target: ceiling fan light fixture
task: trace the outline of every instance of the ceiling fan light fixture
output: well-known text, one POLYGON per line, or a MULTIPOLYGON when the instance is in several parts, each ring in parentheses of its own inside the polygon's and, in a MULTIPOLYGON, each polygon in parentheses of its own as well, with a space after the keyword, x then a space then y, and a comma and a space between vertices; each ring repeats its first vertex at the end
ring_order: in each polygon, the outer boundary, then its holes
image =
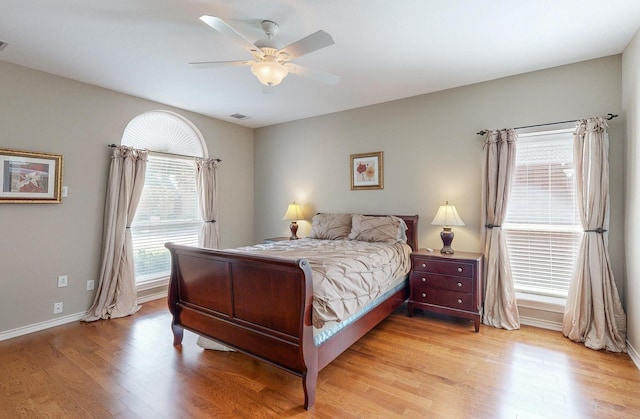
POLYGON ((288 74, 288 70, 281 64, 276 61, 270 61, 267 60, 256 62, 250 67, 252 72, 262 84, 272 87, 278 85, 288 74))

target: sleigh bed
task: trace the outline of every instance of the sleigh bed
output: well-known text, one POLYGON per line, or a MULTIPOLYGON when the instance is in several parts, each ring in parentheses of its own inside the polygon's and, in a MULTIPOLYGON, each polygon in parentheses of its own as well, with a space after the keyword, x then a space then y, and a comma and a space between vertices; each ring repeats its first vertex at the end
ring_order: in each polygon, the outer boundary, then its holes
MULTIPOLYGON (((327 286, 318 284, 318 266, 326 266, 326 262, 314 262, 314 256, 293 258, 287 256, 283 248, 294 244, 276 242, 247 248, 216 250, 184 246, 167 243, 166 247, 170 250, 172 263, 168 300, 169 309, 173 316, 172 327, 175 346, 182 343, 183 329, 189 330, 301 377, 304 391, 304 407, 308 410, 314 403, 318 372, 391 313, 408 298, 408 269, 398 278, 387 281, 373 293, 369 300, 358 297, 350 303, 332 307, 329 303, 323 303, 318 295, 314 296, 314 281, 317 289, 327 286)), ((299 240, 299 245, 314 248, 321 242, 337 246, 337 240, 348 242, 370 239, 365 233, 365 221, 380 225, 384 224, 383 220, 400 220, 401 226, 406 226, 406 234, 398 234, 396 247, 404 245, 406 258, 411 250, 417 250, 417 228, 418 216, 367 216, 355 215, 353 229, 358 224, 362 231, 352 231, 346 236, 330 225, 315 222, 320 213, 314 219, 310 237, 317 238, 299 240)), ((342 254, 340 263, 354 265, 342 254)), ((373 230, 368 233, 379 234, 373 230)))

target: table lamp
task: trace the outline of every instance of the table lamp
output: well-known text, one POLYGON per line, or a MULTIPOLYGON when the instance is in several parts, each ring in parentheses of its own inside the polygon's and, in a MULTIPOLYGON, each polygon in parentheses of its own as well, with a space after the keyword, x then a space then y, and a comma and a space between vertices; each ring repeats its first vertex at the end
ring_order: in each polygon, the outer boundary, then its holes
POLYGON ((465 225, 459 216, 454 205, 449 205, 447 200, 445 206, 440 206, 431 224, 434 225, 443 226, 443 230, 440 234, 443 243, 443 247, 440 252, 443 254, 454 254, 454 250, 450 247, 454 237, 454 234, 451 229, 451 226, 463 226, 465 225))
POLYGON ((283 220, 291 221, 290 226, 291 235, 289 239, 292 240, 297 240, 298 238, 296 234, 298 229, 297 220, 304 219, 300 206, 294 202, 291 204, 289 204, 288 208, 283 218, 283 220))

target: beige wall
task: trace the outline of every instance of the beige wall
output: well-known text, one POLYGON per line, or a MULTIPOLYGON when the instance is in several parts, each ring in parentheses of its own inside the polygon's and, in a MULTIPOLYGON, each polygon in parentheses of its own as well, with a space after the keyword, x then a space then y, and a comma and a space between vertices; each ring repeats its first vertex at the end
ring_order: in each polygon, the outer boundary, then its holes
POLYGON ((249 244, 253 237, 253 130, 163 105, 6 63, 0 61, 0 148, 6 148, 63 154, 64 160, 64 183, 69 189, 69 196, 60 204, 0 204, 0 334, 6 331, 56 319, 53 314, 53 302, 64 301, 64 316, 85 311, 93 300, 93 291, 86 291, 86 280, 98 280, 104 200, 110 149, 105 145, 120 142, 125 125, 134 117, 149 110, 166 109, 179 113, 195 124, 204 136, 211 156, 220 157, 223 161, 219 169, 221 206, 220 227, 222 244, 227 247, 249 244), (69 287, 57 289, 57 275, 69 275, 69 287))
POLYGON ((640 32, 638 32, 624 52, 622 62, 623 86, 622 103, 627 123, 626 133, 625 166, 625 212, 626 218, 625 241, 625 248, 627 257, 626 272, 627 279, 624 289, 625 299, 627 303, 626 307, 628 330, 627 338, 630 345, 635 351, 631 353, 635 358, 636 364, 640 365, 640 313, 640 243, 640 144, 640 32))
MULTIPOLYGON (((419 214, 421 218, 419 237, 421 247, 440 248, 439 228, 429 224, 438 206, 447 200, 456 205, 467 226, 455 228, 454 249, 480 251, 480 181, 482 140, 474 133, 483 128, 499 128, 573 119, 610 112, 622 114, 610 123, 612 198, 611 252, 613 269, 629 315, 629 338, 636 348, 640 347, 640 311, 628 304, 640 295, 637 281, 626 283, 623 235, 624 189, 627 194, 627 255, 636 255, 640 220, 634 214, 640 195, 637 142, 640 54, 638 35, 623 55, 600 59, 260 129, 253 130, 126 95, 0 62, 0 147, 58 153, 65 157, 64 184, 69 187, 69 196, 59 205, 0 204, 0 286, 0 332, 57 319, 52 313, 53 301, 65 301, 65 315, 83 312, 93 300, 93 292, 85 291, 86 279, 98 279, 104 197, 108 166, 108 143, 118 143, 127 122, 140 113, 155 109, 169 109, 190 119, 204 135, 211 155, 221 157, 221 232, 223 248, 244 245, 268 237, 288 235, 288 222, 282 220, 287 204, 293 200, 306 204, 308 215, 317 211, 419 214), (349 154, 384 150, 385 186, 383 190, 351 192, 349 180, 349 154), (68 273, 69 288, 56 289, 56 277, 68 273), (629 147, 623 148, 625 117, 629 122, 626 132, 629 147), (623 75, 625 113, 621 113, 623 75), (625 187, 623 163, 627 163, 625 187)), ((640 264, 630 256, 626 267, 629 279, 638 277, 640 264)), ((299 236, 308 234, 309 222, 301 222, 299 236)))
MULTIPOLYGON (((255 241, 268 237, 288 235, 288 223, 282 220, 287 204, 293 200, 309 205, 309 211, 414 214, 420 214, 419 241, 421 247, 441 248, 440 227, 429 225, 438 207, 446 200, 455 205, 466 226, 455 228, 454 250, 480 251, 480 194, 482 139, 475 133, 484 128, 501 128, 575 119, 609 113, 621 114, 621 55, 604 58, 347 111, 258 129, 255 135, 255 241), (384 151, 384 190, 350 191, 349 154, 384 151)), ((610 241, 614 273, 620 286, 624 283, 623 220, 623 150, 624 116, 610 122, 612 207, 610 241)), ((301 237, 309 232, 309 222, 303 222, 298 232, 301 237)))

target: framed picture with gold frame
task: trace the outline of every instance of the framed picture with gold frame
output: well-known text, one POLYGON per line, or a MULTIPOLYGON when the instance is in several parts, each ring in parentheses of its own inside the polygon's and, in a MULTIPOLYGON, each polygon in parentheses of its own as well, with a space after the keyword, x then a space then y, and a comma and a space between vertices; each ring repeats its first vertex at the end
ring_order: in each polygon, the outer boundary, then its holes
POLYGON ((0 149, 0 203, 61 203, 63 159, 62 155, 46 153, 0 149))
POLYGON ((351 190, 360 190, 383 189, 383 173, 384 169, 383 160, 383 151, 366 153, 352 154, 350 158, 351 190))

